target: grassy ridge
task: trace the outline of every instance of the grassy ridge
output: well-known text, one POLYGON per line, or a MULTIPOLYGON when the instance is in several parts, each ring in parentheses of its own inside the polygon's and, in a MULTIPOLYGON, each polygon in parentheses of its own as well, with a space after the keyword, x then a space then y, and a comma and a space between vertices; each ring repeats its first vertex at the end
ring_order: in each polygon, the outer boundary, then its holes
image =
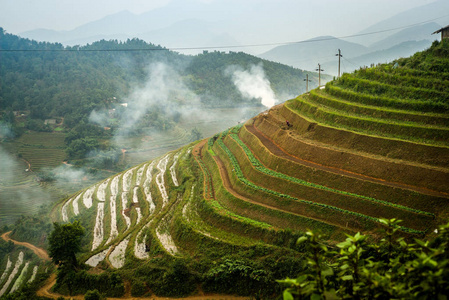
POLYGON ((338 86, 333 82, 326 84, 325 91, 331 95, 351 101, 362 104, 375 106, 392 108, 420 112, 440 113, 449 111, 449 107, 446 103, 434 102, 419 100, 406 100, 399 98, 392 98, 384 96, 373 95, 368 93, 359 92, 351 90, 338 86))
MULTIPOLYGON (((293 197, 289 195, 261 187, 248 180, 244 175, 237 160, 232 152, 227 148, 222 139, 216 141, 226 154, 228 158, 231 163, 237 177, 241 182, 253 189, 265 192, 265 193, 290 200, 310 206, 319 208, 324 210, 323 212, 327 210, 335 211, 347 215, 355 216, 364 220, 372 222, 379 223, 379 219, 374 217, 369 216, 359 213, 352 211, 347 210, 334 206, 310 201, 293 197)), ((421 234, 425 233, 425 231, 412 229, 402 226, 401 229, 405 232, 421 234)))
MULTIPOLYGON (((352 130, 347 130, 326 125, 315 122, 300 114, 300 112, 292 110, 288 105, 284 105, 279 108, 279 114, 281 118, 289 120, 300 136, 304 136, 309 140, 323 144, 325 148, 339 148, 338 152, 343 151, 353 153, 355 157, 375 155, 378 164, 388 163, 390 159, 399 159, 404 161, 443 168, 449 167, 449 147, 439 145, 419 143, 388 137, 384 137, 362 133, 352 130)), ((262 126, 262 130, 267 130, 267 126, 272 127, 279 132, 278 124, 272 124, 270 120, 263 119, 262 126)), ((280 141, 279 143, 285 150, 291 147, 280 141)), ((273 136, 273 140, 280 140, 281 137, 267 133, 268 136, 273 136)), ((440 178, 446 178, 447 172, 443 171, 440 178)), ((363 170, 371 171, 371 168, 365 168, 361 166, 363 170)), ((435 180, 439 180, 438 176, 431 176, 435 180)), ((291 142, 293 136, 287 135, 291 142)), ((394 170, 398 166, 392 166, 394 170)))
POLYGON ((426 212, 401 205, 381 200, 376 199, 372 197, 365 196, 332 188, 322 185, 310 182, 286 175, 282 173, 271 170, 262 165, 258 159, 256 159, 250 149, 243 143, 235 132, 229 135, 236 141, 243 150, 254 168, 259 171, 273 177, 276 177, 288 181, 301 185, 334 193, 340 194, 357 198, 397 208, 418 214, 429 216, 433 218, 436 216, 432 213, 426 212))
POLYGON ((448 105, 449 95, 441 91, 428 88, 418 88, 409 86, 405 84, 403 85, 394 85, 365 79, 348 74, 344 74, 335 84, 341 87, 358 92, 373 94, 381 96, 385 96, 393 98, 417 100, 444 104, 448 105))
POLYGON ((423 194, 386 185, 381 182, 372 182, 363 178, 361 179, 342 175, 335 172, 328 171, 317 169, 312 166, 303 165, 293 160, 294 158, 289 155, 288 160, 285 156, 280 157, 270 152, 267 148, 263 146, 262 142, 244 126, 239 133, 240 139, 251 149, 253 153, 257 153, 259 161, 265 166, 273 170, 280 171, 284 174, 289 176, 324 185, 337 189, 363 195, 406 206, 411 206, 420 210, 434 213, 438 211, 438 207, 445 204, 447 200, 443 198, 423 194))
MULTIPOLYGON (((208 151, 205 151, 205 160, 207 165, 211 166, 211 170, 214 178, 215 187, 217 192, 216 195, 221 205, 226 207, 231 210, 240 212, 253 219, 267 222, 278 228, 289 228, 295 230, 299 230, 303 231, 312 228, 319 230, 324 234, 329 237, 336 235, 341 237, 341 230, 339 234, 336 226, 324 223, 317 220, 283 210, 278 210, 264 206, 262 202, 255 204, 236 197, 230 193, 225 189, 221 180, 218 168, 214 160, 211 156, 208 151)), ((239 186, 234 184, 234 176, 229 176, 234 188, 240 191, 242 195, 246 195, 245 191, 239 190, 239 186)), ((263 233, 254 232, 259 239, 267 235, 272 237, 272 233, 267 232, 263 233)), ((266 205, 275 205, 275 202, 269 201, 264 194, 260 195, 267 201, 266 205)), ((256 196, 257 191, 253 191, 247 196, 251 195, 254 200, 256 196)), ((243 231, 245 235, 254 231, 246 229, 243 231)), ((234 228, 235 226, 230 224, 227 228, 234 228)), ((221 148, 215 148, 220 152, 221 148)), ((229 173, 229 166, 227 168, 229 173)))
POLYGON ((307 98, 317 104, 320 104, 337 110, 344 111, 358 115, 367 116, 387 120, 393 120, 418 123, 418 124, 445 127, 449 126, 449 117, 442 114, 426 114, 418 112, 413 113, 406 110, 396 110, 383 107, 365 105, 347 101, 345 99, 334 97, 319 90, 312 90, 307 96, 307 98))
POLYGON ((295 98, 297 99, 286 104, 290 108, 315 121, 328 125, 336 127, 360 132, 369 134, 395 138, 429 144, 440 144, 445 146, 449 146, 449 128, 442 128, 426 126, 410 122, 408 123, 364 116, 357 115, 338 110, 333 110, 317 105, 310 101, 307 96, 295 98))

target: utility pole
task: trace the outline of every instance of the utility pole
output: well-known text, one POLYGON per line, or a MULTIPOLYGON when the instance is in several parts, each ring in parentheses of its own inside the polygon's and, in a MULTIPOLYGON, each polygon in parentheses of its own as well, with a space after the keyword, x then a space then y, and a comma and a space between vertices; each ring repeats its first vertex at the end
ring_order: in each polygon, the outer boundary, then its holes
POLYGON ((308 83, 312 81, 308 79, 308 74, 306 74, 306 79, 303 80, 306 81, 306 93, 308 93, 308 83))
POLYGON ((342 50, 338 49, 338 54, 335 55, 338 56, 338 78, 340 78, 340 61, 342 56, 341 51, 342 50))
POLYGON ((321 72, 325 70, 321 69, 321 66, 318 62, 318 69, 315 70, 319 72, 319 88, 321 85, 321 72))

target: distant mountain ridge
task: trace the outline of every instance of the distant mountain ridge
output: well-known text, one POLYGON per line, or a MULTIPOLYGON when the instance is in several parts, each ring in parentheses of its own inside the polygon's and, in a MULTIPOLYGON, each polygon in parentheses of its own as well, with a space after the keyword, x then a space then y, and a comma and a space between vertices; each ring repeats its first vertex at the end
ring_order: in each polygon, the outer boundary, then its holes
POLYGON ((262 58, 275 61, 306 70, 314 70, 319 62, 324 68, 325 73, 336 75, 338 71, 338 61, 335 56, 339 48, 343 56, 343 62, 347 67, 341 71, 349 72, 356 69, 361 66, 388 62, 401 57, 407 57, 430 46, 433 40, 440 38, 432 33, 441 27, 436 23, 432 22, 407 28, 367 47, 360 44, 348 41, 358 40, 355 38, 344 40, 332 37, 320 37, 306 41, 302 43, 279 46, 258 56, 262 58), (301 59, 304 57, 308 59, 301 59))
POLYGON ((274 61, 293 66, 300 66, 304 69, 309 70, 315 69, 318 63, 324 63, 334 59, 336 53, 340 48, 347 56, 356 56, 370 52, 367 48, 359 44, 350 42, 330 36, 324 36, 308 40, 303 43, 292 44, 283 46, 279 46, 263 54, 259 55, 262 58, 274 61))
MULTIPOLYGON (((391 17, 375 24, 357 33, 360 34, 365 34, 365 33, 381 31, 406 26, 412 24, 423 25, 420 23, 430 20, 442 26, 445 26, 449 24, 449 17, 446 12, 449 12, 449 1, 445 0, 439 0, 434 2, 408 10, 391 17)), ((373 45, 386 38, 392 34, 394 31, 359 37, 352 41, 365 45, 373 45)))
MULTIPOLYGON (((282 15, 285 21, 294 17, 292 3, 286 0, 276 2, 276 11, 271 2, 265 2, 257 8, 257 15, 250 14, 255 8, 248 2, 238 2, 238 6, 231 8, 222 1, 207 2, 196 0, 181 1, 181 0, 171 2, 165 6, 137 15, 126 10, 83 25, 68 31, 58 31, 41 29, 20 33, 21 36, 39 41, 57 42, 66 45, 82 45, 103 39, 108 40, 115 39, 120 40, 139 38, 151 43, 163 45, 169 48, 180 48, 184 54, 199 54, 201 49, 183 50, 187 48, 216 47, 222 51, 233 50, 238 48, 224 48, 228 46, 238 46, 246 43, 245 37, 250 36, 256 30, 273 33, 266 20, 271 14, 282 15), (248 29, 246 24, 253 24, 248 29)), ((314 70, 318 63, 327 64, 333 61, 337 50, 341 49, 346 60, 372 53, 375 58, 390 48, 405 42, 427 40, 428 44, 439 37, 430 33, 449 23, 449 17, 440 17, 444 12, 449 11, 449 1, 440 0, 405 11, 375 24, 357 33, 362 36, 353 37, 343 40, 332 40, 309 43, 291 44, 270 49, 272 46, 245 48, 243 51, 306 70, 314 70), (434 20, 428 23, 420 23, 427 20, 434 20), (406 27, 411 24, 417 24, 416 26, 406 27), (380 33, 364 35, 373 32, 380 33)), ((406 53, 407 56, 423 49, 420 43, 416 43, 417 47, 406 53)), ((380 59, 369 63, 386 62, 388 57, 380 57, 380 59)), ((292 31, 292 26, 286 26, 285 31, 292 31)), ((336 75, 336 69, 328 71, 336 75)), ((317 37, 305 42, 321 39, 317 37)))

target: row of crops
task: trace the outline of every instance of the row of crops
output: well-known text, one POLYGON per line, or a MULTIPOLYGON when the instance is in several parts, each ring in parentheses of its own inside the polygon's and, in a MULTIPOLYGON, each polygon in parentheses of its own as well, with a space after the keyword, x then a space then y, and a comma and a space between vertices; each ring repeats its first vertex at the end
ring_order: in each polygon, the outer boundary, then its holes
MULTIPOLYGON (((282 199, 291 200, 300 205, 310 206, 319 208, 321 213, 325 215, 331 215, 338 216, 339 214, 352 216, 368 222, 372 222, 379 223, 379 218, 357 212, 332 205, 310 200, 297 198, 285 193, 278 192, 278 191, 255 184, 251 179, 246 177, 234 153, 227 147, 223 141, 223 135, 222 138, 217 140, 217 144, 223 149, 227 156, 226 158, 231 162, 233 171, 240 182, 252 189, 264 192, 269 196, 273 196, 282 199)), ((398 208, 412 212, 433 217, 434 215, 431 213, 376 199, 343 191, 340 191, 295 178, 266 168, 254 157, 249 149, 243 144, 235 133, 229 134, 235 139, 241 142, 240 145, 244 146, 245 151, 251 158, 250 160, 258 170, 270 176, 279 178, 283 180, 298 183, 304 185, 311 186, 317 189, 332 191, 334 193, 341 193, 346 195, 355 196, 359 198, 398 208)), ((424 231, 401 226, 401 230, 409 233, 424 234, 424 231)))
MULTIPOLYGON (((447 91, 449 80, 435 73, 424 76, 421 71, 396 65, 393 69, 382 66, 362 69, 352 74, 345 74, 340 78, 327 84, 325 90, 315 90, 308 94, 298 97, 296 101, 290 103, 298 112, 317 122, 339 128, 358 131, 374 135, 387 136, 417 142, 447 146, 449 131, 449 98, 447 91)), ((447 58, 438 58, 444 60, 447 65, 447 58)))
POLYGON ((85 248, 95 254, 86 256, 86 263, 92 266, 96 266, 107 257, 113 267, 120 268, 125 265, 125 254, 128 248, 135 247, 136 256, 140 258, 145 257, 145 243, 141 241, 142 237, 141 230, 151 221, 151 217, 162 210, 170 201, 168 196, 166 180, 171 177, 171 184, 176 186, 177 182, 175 168, 180 153, 174 154, 169 154, 150 163, 145 163, 107 179, 66 200, 60 207, 60 215, 63 222, 79 219, 88 230, 87 236, 91 243, 85 248), (173 168, 169 169, 169 160, 173 168))
POLYGON ((14 255, 8 255, 5 260, 4 258, 5 264, 0 270, 1 274, 0 281, 0 297, 8 294, 13 293, 26 284, 30 284, 34 282, 38 273, 38 271, 43 272, 43 267, 41 262, 35 257, 31 254, 27 252, 21 251, 17 252, 17 254, 15 250, 14 255))

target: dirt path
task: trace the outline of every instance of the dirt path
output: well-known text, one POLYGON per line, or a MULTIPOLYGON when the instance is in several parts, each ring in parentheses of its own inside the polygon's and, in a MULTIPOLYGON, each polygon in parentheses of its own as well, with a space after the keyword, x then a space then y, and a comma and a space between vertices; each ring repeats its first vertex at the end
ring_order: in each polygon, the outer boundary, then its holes
MULTIPOLYGON (((249 297, 242 297, 219 295, 203 295, 193 296, 182 298, 171 298, 163 297, 151 296, 147 298, 133 297, 130 294, 130 283, 126 281, 125 286, 127 286, 125 296, 121 298, 115 298, 107 297, 108 300, 137 300, 141 299, 162 300, 174 300, 178 299, 193 300, 208 300, 206 299, 215 300, 223 300, 227 299, 232 300, 249 300, 249 297)), ((55 299, 62 296, 68 299, 84 300, 84 295, 66 296, 54 293, 50 291, 56 282, 56 274, 52 274, 45 285, 36 292, 37 296, 55 299)))
POLYGON ((33 170, 32 170, 30 162, 23 158, 22 159, 28 166, 28 172, 33 172, 33 170))
POLYGON ((44 260, 49 261, 51 260, 47 252, 43 249, 35 246, 31 244, 26 242, 22 242, 16 241, 10 238, 9 237, 9 233, 10 235, 11 231, 4 233, 0 237, 6 241, 12 241, 14 244, 23 246, 28 248, 34 252, 38 257, 44 260))
POLYGON ((386 181, 381 179, 360 174, 337 168, 326 166, 299 158, 288 153, 273 141, 260 131, 253 125, 246 125, 247 130, 255 135, 270 152, 274 155, 287 160, 293 161, 302 165, 324 171, 357 179, 368 181, 374 183, 401 189, 405 189, 427 195, 445 198, 449 198, 449 194, 440 192, 418 187, 400 183, 386 181))

